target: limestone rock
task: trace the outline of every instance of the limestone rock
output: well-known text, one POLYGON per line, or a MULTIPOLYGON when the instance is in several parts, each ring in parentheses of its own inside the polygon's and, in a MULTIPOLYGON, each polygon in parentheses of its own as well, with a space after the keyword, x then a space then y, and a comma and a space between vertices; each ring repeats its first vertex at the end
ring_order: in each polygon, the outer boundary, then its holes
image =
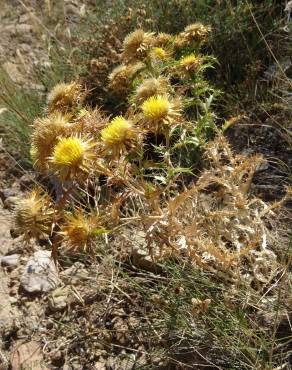
POLYGON ((12 267, 16 267, 18 265, 19 261, 19 254, 13 254, 11 255, 7 255, 2 257, 1 259, 1 263, 3 266, 12 267))
POLYGON ((51 251, 36 251, 26 265, 24 271, 20 280, 22 288, 26 291, 30 293, 48 292, 54 289, 61 284, 55 264, 51 258, 51 251))

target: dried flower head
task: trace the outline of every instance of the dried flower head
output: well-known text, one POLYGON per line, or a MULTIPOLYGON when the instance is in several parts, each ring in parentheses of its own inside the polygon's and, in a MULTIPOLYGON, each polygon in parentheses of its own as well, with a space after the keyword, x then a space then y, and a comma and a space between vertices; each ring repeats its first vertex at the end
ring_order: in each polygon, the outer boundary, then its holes
POLYGON ((69 116, 61 114, 60 112, 56 112, 51 114, 45 118, 40 118, 36 119, 33 126, 34 130, 32 136, 31 156, 33 161, 39 170, 44 171, 48 170, 49 166, 49 162, 48 159, 52 154, 53 149, 57 142, 60 137, 65 137, 70 134, 71 126, 69 122, 69 116))
POLYGON ((67 249, 75 252, 79 250, 84 252, 92 249, 93 243, 96 238, 96 236, 105 232, 105 230, 101 225, 101 221, 99 216, 95 214, 91 214, 86 216, 79 211, 74 214, 67 214, 65 218, 65 224, 61 228, 60 234, 64 239, 67 249))
POLYGON ((62 83, 58 84, 52 89, 47 98, 48 110, 50 112, 58 111, 64 113, 72 112, 74 113, 78 108, 84 99, 85 95, 82 91, 80 85, 75 82, 69 83, 62 83))
POLYGON ((125 39, 123 43, 123 47, 122 58, 126 63, 132 62, 138 60, 142 60, 147 54, 152 45, 154 40, 153 33, 144 32, 142 29, 138 29, 128 35, 125 39))
POLYGON ((52 222, 53 211, 51 207, 51 202, 50 198, 48 194, 44 194, 40 189, 36 189, 29 194, 18 202, 16 206, 15 213, 15 225, 18 231, 25 236, 26 239, 34 238, 39 239, 50 234, 52 222))
POLYGON ((170 126, 177 123, 180 120, 181 116, 180 110, 182 110, 178 101, 171 101, 167 96, 157 95, 158 96, 153 96, 144 101, 141 108, 144 116, 146 125, 149 130, 153 132, 157 132, 162 131, 166 126, 170 126))
POLYGON ((144 63, 139 62, 138 63, 126 65, 121 65, 117 67, 113 70, 109 76, 109 88, 119 93, 123 93, 127 91, 129 89, 131 80, 133 79, 137 72, 138 72, 144 67, 144 63))
POLYGON ((155 36, 153 44, 156 47, 163 47, 169 44, 171 41, 173 37, 172 35, 165 33, 157 33, 159 34, 155 36))
POLYGON ((162 95, 166 93, 167 91, 168 83, 168 79, 160 76, 161 77, 155 78, 149 78, 144 80, 141 85, 139 85, 136 89, 134 97, 135 102, 139 104, 142 103, 148 98, 155 95, 162 95))
POLYGON ((104 128, 101 132, 101 138, 104 143, 106 148, 111 150, 113 155, 117 155, 127 151, 134 145, 138 137, 138 133, 132 122, 128 120, 121 116, 118 116, 113 119, 108 126, 104 128))
POLYGON ((50 160, 56 172, 61 180, 67 180, 68 178, 77 174, 87 173, 89 171, 90 165, 95 156, 94 148, 96 144, 90 139, 74 136, 72 137, 64 138, 60 138, 58 142, 54 148, 53 153, 50 160))
POLYGON ((93 138, 98 138, 99 136, 100 130, 104 128, 108 123, 109 119, 106 115, 101 109, 100 107, 96 107, 93 109, 83 109, 79 111, 74 122, 74 133, 79 134, 87 135, 93 138))
POLYGON ((202 44, 206 42, 211 31, 211 28, 208 26, 206 26, 201 23, 197 22, 186 27, 183 32, 178 35, 175 41, 175 45, 177 48, 181 48, 192 45, 200 46, 202 44))

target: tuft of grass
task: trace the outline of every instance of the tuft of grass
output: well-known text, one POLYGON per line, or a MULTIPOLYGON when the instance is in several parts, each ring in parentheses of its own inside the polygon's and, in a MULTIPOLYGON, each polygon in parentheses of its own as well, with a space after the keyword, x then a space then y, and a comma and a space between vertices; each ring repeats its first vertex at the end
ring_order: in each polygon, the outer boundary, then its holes
POLYGON ((30 144, 30 137, 31 131, 30 126, 32 122, 37 115, 41 115, 44 104, 44 98, 40 92, 21 88, 14 83, 3 69, 0 69, 0 107, 3 111, 0 115, 0 132, 6 149, 15 159, 20 160, 22 167, 30 166, 29 152, 30 144))

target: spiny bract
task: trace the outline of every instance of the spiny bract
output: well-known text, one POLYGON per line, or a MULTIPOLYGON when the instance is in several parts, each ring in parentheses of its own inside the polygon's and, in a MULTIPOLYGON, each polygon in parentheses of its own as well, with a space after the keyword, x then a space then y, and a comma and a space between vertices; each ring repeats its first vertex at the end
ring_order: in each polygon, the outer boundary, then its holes
POLYGON ((75 82, 69 83, 60 83, 55 86, 48 95, 47 100, 48 108, 49 112, 58 111, 65 113, 74 112, 78 107, 83 100, 84 96, 81 91, 81 86, 75 82))
POLYGON ((175 43, 176 47, 181 48, 195 44, 200 45, 207 41, 208 36, 211 30, 210 26, 206 26, 201 23, 197 22, 198 23, 191 24, 185 27, 184 31, 178 35, 175 41, 175 43))
POLYGON ((109 88, 115 91, 116 92, 124 92, 130 87, 130 83, 133 78, 137 72, 141 70, 144 66, 144 64, 140 62, 138 62, 134 64, 122 65, 118 66, 113 70, 109 76, 109 88))
POLYGON ((99 216, 91 214, 87 216, 85 216, 79 211, 73 214, 67 214, 65 218, 65 222, 61 229, 60 233, 63 237, 66 244, 67 250, 81 250, 85 251, 91 248, 93 240, 98 233, 98 230, 105 230, 101 226, 101 222, 99 216))
POLYGON ((31 152, 32 159, 39 170, 43 171, 48 169, 49 165, 48 159, 52 154, 53 149, 57 142, 59 137, 66 137, 70 132, 70 127, 69 119, 70 117, 59 112, 56 112, 49 115, 45 118, 40 118, 36 119, 33 126, 34 130, 32 135, 31 152))
POLYGON ((137 103, 141 103, 145 101, 147 99, 152 96, 158 95, 162 95, 167 92, 168 83, 168 79, 165 77, 161 77, 161 76, 157 78, 149 78, 144 80, 136 89, 135 96, 134 94, 134 99, 137 103))
POLYGON ((153 33, 144 32, 142 29, 138 29, 128 35, 125 39, 123 43, 123 48, 122 59, 128 62, 139 60, 143 59, 147 54, 148 50, 150 49, 153 44, 154 40, 153 33))
POLYGON ((53 212, 51 208, 50 209, 51 203, 50 199, 47 194, 43 194, 40 188, 32 191, 24 199, 20 200, 16 206, 15 213, 15 224, 16 228, 20 233, 24 235, 26 239, 34 238, 38 239, 45 236, 50 234, 52 219, 53 212))

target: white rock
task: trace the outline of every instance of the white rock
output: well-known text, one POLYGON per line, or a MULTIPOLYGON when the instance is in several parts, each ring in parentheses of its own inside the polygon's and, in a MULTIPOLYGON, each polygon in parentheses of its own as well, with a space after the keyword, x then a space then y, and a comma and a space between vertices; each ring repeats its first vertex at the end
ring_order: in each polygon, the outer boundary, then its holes
POLYGON ((14 267, 18 265, 19 261, 19 255, 17 254, 13 254, 11 255, 7 255, 2 257, 1 259, 1 263, 3 266, 14 267))
POLYGON ((37 251, 26 264, 25 269, 20 280, 22 286, 24 290, 30 293, 43 292, 47 292, 55 288, 60 285, 61 281, 60 281, 56 267, 51 257, 51 251, 37 251))

